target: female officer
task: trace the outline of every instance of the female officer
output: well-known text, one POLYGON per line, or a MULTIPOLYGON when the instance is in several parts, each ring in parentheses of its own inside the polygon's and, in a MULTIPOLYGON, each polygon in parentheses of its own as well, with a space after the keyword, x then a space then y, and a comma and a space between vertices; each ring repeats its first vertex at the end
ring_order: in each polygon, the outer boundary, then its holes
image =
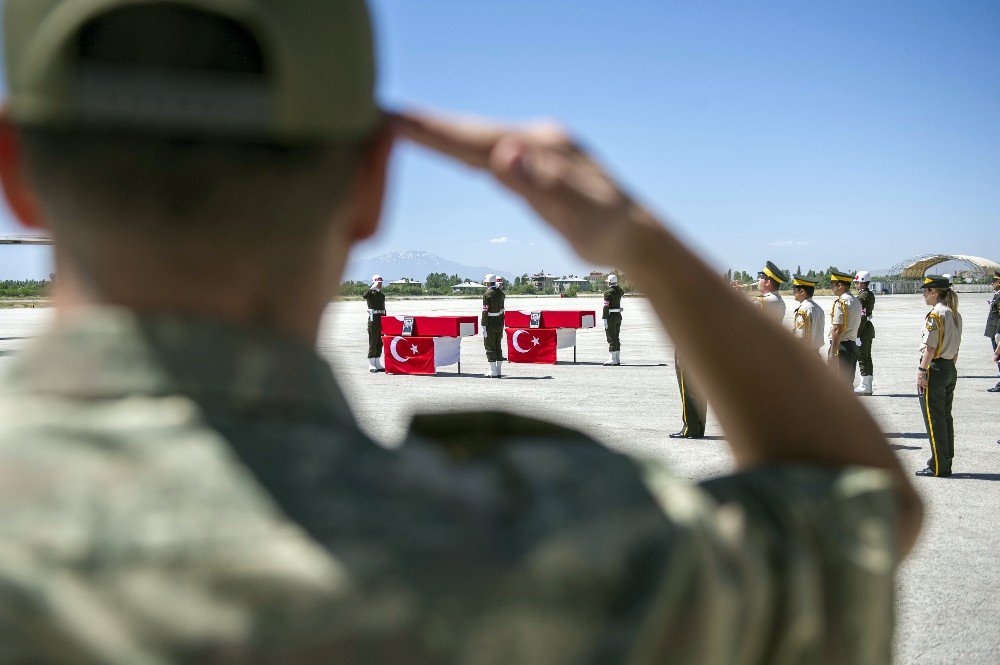
POLYGON ((958 310, 958 298, 946 276, 926 275, 922 286, 925 302, 933 308, 925 317, 920 359, 918 369, 917 384, 923 416, 931 447, 931 458, 927 463, 927 468, 915 473, 919 476, 949 477, 952 472, 952 460, 954 453, 954 435, 952 413, 952 405, 957 376, 955 365, 962 336, 962 320, 958 310))

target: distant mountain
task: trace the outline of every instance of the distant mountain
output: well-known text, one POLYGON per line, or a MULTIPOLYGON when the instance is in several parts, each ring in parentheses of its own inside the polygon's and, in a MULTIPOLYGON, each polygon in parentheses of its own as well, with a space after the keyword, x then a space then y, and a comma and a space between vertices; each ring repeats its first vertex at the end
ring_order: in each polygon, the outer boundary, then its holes
POLYGON ((435 255, 425 251, 392 251, 373 257, 349 262, 346 267, 343 279, 354 281, 368 281, 373 274, 380 274, 386 282, 392 281, 408 277, 422 282, 428 274, 444 272, 449 276, 455 274, 463 278, 470 278, 474 281, 481 281, 484 275, 488 273, 498 274, 510 282, 515 276, 511 273, 484 266, 468 266, 435 255))

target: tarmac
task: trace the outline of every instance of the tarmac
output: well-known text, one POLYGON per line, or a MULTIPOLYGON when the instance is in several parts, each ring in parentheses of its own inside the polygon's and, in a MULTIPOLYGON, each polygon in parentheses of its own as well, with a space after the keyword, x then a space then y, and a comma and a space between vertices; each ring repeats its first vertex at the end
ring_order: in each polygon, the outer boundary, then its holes
MULTIPOLYGON (((577 332, 577 362, 573 363, 573 349, 560 349, 556 365, 503 364, 504 379, 483 378, 488 369, 481 336, 462 339, 461 374, 456 366, 444 367, 434 376, 405 376, 368 373, 365 303, 361 300, 333 302, 326 312, 318 342, 319 353, 330 360, 361 425, 376 440, 389 447, 400 445, 413 412, 468 410, 508 410, 538 416, 580 429, 608 446, 631 455, 664 459, 678 476, 695 482, 733 471, 725 436, 710 410, 705 440, 673 440, 666 435, 681 428, 680 402, 673 364, 673 346, 644 298, 623 299, 622 367, 604 367, 608 349, 601 326, 577 332)), ((960 310, 965 324, 953 410, 956 432, 956 455, 951 479, 913 478, 928 510, 918 547, 901 566, 898 579, 896 663, 1000 663, 1000 443, 1000 394, 984 392, 1000 380, 988 340, 984 335, 987 294, 960 294, 960 310)), ((915 392, 917 353, 926 306, 920 295, 878 296, 875 309, 874 396, 858 398, 858 408, 868 408, 882 426, 905 470, 923 469, 930 452, 915 392)), ((50 321, 50 309, 0 309, 0 365, 50 321)), ((387 302, 389 315, 479 315, 480 303, 476 299, 420 298, 387 302)), ((521 298, 508 296, 507 310, 586 309, 600 313, 601 298, 521 298)), ((788 386, 777 396, 752 396, 764 408, 785 409, 808 400, 809 386, 788 386)), ((828 314, 833 297, 819 296, 816 300, 828 314)), ((786 294, 786 326, 796 303, 786 294)), ((739 343, 739 329, 735 329, 731 341, 739 343)))

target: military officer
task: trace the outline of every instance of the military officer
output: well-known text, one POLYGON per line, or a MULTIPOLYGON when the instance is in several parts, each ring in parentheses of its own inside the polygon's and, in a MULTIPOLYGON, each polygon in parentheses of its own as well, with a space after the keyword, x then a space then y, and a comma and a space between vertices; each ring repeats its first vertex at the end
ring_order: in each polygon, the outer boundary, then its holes
POLYGON ((690 377, 690 373, 685 372, 675 348, 674 360, 676 377, 682 404, 682 428, 677 432, 669 434, 669 438, 702 439, 705 434, 707 411, 707 400, 698 389, 693 386, 690 377))
POLYGON ((921 410, 929 439, 931 455, 926 468, 915 473, 919 476, 947 477, 952 475, 952 462, 954 455, 954 427, 952 415, 952 407, 957 378, 955 364, 959 351, 962 333, 962 318, 958 311, 958 296, 952 288, 949 277, 940 275, 925 275, 922 286, 925 303, 932 307, 924 321, 917 374, 917 389, 920 400, 921 410))
MULTIPOLYGON (((13 663, 336 662, 392 663, 719 662, 890 662, 896 570, 920 533, 921 503, 875 421, 770 324, 564 133, 411 113, 389 117, 376 104, 374 43, 364 2, 6 0, 2 6, 8 99, 0 118, 0 177, 12 210, 27 224, 52 229, 60 273, 53 296, 60 315, 0 373, 0 661, 13 663), (455 413, 416 417, 400 446, 388 449, 368 437, 315 343, 325 309, 353 245, 377 232, 391 148, 408 138, 484 171, 537 210, 589 263, 620 266, 648 288, 651 306, 718 408, 736 472, 694 484, 614 451, 579 432, 514 413, 455 413), (777 387, 804 381, 823 410, 760 408, 777 387), (703 285, 697 290, 656 288, 685 280, 703 285)), ((618 444, 628 448, 644 414, 619 408, 618 444)), ((545 405, 565 421, 574 413, 553 399, 545 405)))
POLYGON ((369 343, 368 350, 369 371, 373 373, 385 371, 380 359, 383 349, 381 334, 381 321, 386 312, 385 305, 385 295, 382 290, 383 280, 381 275, 372 275, 370 287, 364 292, 363 297, 367 304, 368 310, 368 322, 367 326, 369 343))
POLYGON ((759 305, 768 317, 780 323, 784 316, 786 308, 784 301, 778 292, 782 284, 788 280, 787 275, 782 271, 771 261, 767 261, 763 269, 758 274, 758 284, 760 295, 755 297, 759 305))
POLYGON ((620 334, 622 319, 622 313, 621 301, 624 292, 618 283, 618 276, 612 273, 607 276, 606 281, 608 287, 604 293, 604 300, 602 314, 603 323, 609 348, 610 357, 603 365, 607 366, 620 366, 620 334))
MULTIPOLYGON (((995 357, 997 355, 998 345, 1000 345, 1000 270, 994 272, 993 277, 992 284, 994 291, 991 298, 988 302, 989 309, 987 317, 987 321, 984 335, 990 338, 995 357)), ((996 393, 1000 393, 1000 380, 996 385, 987 389, 987 392, 996 393)), ((1000 362, 997 363, 998 370, 1000 370, 1000 362)))
POLYGON ((853 386, 857 360, 857 345, 856 340, 861 320, 861 301, 851 293, 852 275, 838 271, 832 271, 830 276, 833 293, 836 298, 833 302, 831 312, 830 343, 828 351, 829 364, 837 364, 841 374, 853 386))
POLYGON ((825 319, 823 309, 813 301, 814 291, 818 280, 797 274, 792 277, 793 298, 799 303, 794 312, 793 321, 793 334, 798 338, 803 339, 810 348, 817 352, 826 343, 825 332, 825 319))
POLYGON ((487 359, 490 364, 490 372, 484 376, 492 378, 501 378, 502 350, 502 343, 504 328, 504 305, 505 295, 498 285, 503 281, 499 282, 494 274, 490 273, 484 277, 484 284, 487 288, 483 296, 483 304, 480 324, 482 328, 487 359))
POLYGON ((860 374, 860 381, 854 392, 860 395, 873 395, 873 379, 872 342, 875 336, 875 330, 871 319, 875 305, 875 294, 870 288, 871 275, 869 271, 859 271, 854 278, 858 288, 857 297, 862 306, 862 315, 858 333, 858 362, 860 374))

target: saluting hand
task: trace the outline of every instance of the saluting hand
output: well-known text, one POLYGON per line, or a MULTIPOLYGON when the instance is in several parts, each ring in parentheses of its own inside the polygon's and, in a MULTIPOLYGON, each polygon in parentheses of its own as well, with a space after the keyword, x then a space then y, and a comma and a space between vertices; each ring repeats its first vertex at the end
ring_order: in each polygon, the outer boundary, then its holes
POLYGON ((536 124, 518 128, 483 121, 461 120, 414 112, 404 112, 392 115, 394 128, 398 134, 473 167, 491 172, 499 182, 522 197, 536 212, 565 237, 581 257, 593 262, 609 265, 621 265, 643 248, 630 241, 632 230, 660 223, 630 197, 565 130, 555 124, 536 124))

